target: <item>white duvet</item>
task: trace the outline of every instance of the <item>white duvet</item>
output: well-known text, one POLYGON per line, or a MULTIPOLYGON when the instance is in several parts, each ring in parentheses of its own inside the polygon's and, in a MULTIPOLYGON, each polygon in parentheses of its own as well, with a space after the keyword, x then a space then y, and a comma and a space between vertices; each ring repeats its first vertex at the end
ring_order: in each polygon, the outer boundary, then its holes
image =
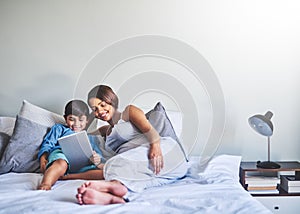
POLYGON ((0 176, 0 213, 58 213, 125 213, 210 213, 271 213, 245 190, 241 186, 238 181, 238 168, 240 157, 226 155, 222 155, 214 158, 202 172, 196 172, 195 168, 197 161, 191 161, 190 173, 186 177, 171 184, 152 188, 146 190, 141 193, 130 193, 129 197, 130 202, 123 204, 100 206, 102 205, 78 205, 75 196, 78 188, 84 181, 80 180, 58 181, 53 187, 52 191, 35 190, 42 178, 42 174, 32 173, 8 173, 0 176))

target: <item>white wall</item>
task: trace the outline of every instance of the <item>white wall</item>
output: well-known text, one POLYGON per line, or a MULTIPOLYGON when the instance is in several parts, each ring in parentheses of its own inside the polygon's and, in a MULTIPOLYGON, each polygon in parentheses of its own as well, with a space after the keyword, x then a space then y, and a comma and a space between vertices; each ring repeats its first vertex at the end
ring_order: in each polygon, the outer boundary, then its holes
POLYGON ((248 117, 257 113, 265 113, 268 109, 274 112, 273 121, 275 128, 272 138, 271 155, 273 160, 300 160, 300 125, 298 111, 300 104, 299 88, 300 76, 300 26, 300 3, 296 0, 190 0, 166 0, 162 1, 130 0, 125 1, 55 0, 42 1, 34 0, 1 0, 0 5, 0 115, 16 116, 23 99, 61 114, 64 104, 72 97, 78 76, 87 64, 100 50, 117 41, 137 35, 152 34, 166 36, 183 41, 199 51, 212 67, 221 84, 226 102, 226 125, 223 140, 218 152, 242 155, 244 160, 265 160, 267 153, 266 139, 251 130, 247 122, 248 117))

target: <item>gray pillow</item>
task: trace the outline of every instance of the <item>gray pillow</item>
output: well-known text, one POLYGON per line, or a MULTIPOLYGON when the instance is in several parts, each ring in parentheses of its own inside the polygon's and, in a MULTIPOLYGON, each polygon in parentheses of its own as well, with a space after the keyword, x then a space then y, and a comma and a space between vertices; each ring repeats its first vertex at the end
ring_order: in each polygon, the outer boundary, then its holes
POLYGON ((0 174, 11 172, 39 172, 39 163, 37 158, 37 154, 42 141, 44 137, 48 130, 48 127, 36 123, 24 118, 17 116, 16 124, 11 138, 0 161, 0 174))
POLYGON ((161 137, 170 137, 174 139, 179 145, 185 157, 186 161, 188 161, 188 158, 185 151, 183 146, 181 142, 175 132, 171 122, 167 115, 167 114, 163 105, 159 102, 158 102, 153 109, 146 113, 146 117, 149 121, 153 127, 154 127, 161 137))
POLYGON ((0 174, 11 172, 39 172, 39 162, 37 158, 37 153, 45 135, 50 128, 52 126, 56 123, 64 123, 64 119, 62 115, 57 114, 32 104, 25 100, 24 100, 21 108, 18 115, 17 115, 13 133, 9 142, 0 160, 0 174))
POLYGON ((10 139, 10 137, 7 133, 1 132, 0 133, 0 160, 2 156, 4 151, 8 144, 10 139))

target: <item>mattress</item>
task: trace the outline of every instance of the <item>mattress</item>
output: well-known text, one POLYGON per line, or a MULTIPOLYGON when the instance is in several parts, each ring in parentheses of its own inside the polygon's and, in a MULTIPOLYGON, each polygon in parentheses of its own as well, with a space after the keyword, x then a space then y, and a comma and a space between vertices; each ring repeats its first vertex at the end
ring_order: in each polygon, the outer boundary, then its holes
POLYGON ((242 187, 239 182, 238 174, 240 157, 225 154, 216 156, 209 161, 205 167, 199 169, 199 157, 191 157, 189 164, 189 171, 185 177, 177 180, 170 184, 147 189, 140 193, 129 192, 128 197, 130 201, 125 204, 101 205, 78 205, 76 198, 77 189, 85 180, 76 180, 58 181, 53 187, 52 191, 35 190, 42 179, 42 174, 38 173, 16 173, 12 172, 0 175, 0 213, 73 213, 173 213, 261 213, 272 213, 267 209, 246 191, 242 187))

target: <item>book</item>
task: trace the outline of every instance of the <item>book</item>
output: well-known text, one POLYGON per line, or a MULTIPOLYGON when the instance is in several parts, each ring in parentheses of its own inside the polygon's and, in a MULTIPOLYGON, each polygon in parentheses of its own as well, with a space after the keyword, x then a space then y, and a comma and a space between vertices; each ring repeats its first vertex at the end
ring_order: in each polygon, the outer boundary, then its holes
POLYGON ((291 193, 300 193, 300 180, 296 180, 294 176, 281 175, 280 178, 281 178, 280 187, 286 191, 286 192, 291 193))
POLYGON ((280 182, 280 178, 279 178, 275 176, 264 176, 258 175, 256 176, 246 176, 245 180, 245 184, 247 184, 249 186, 274 186, 276 187, 280 182))
POLYGON ((281 180, 285 182, 287 185, 288 186, 300 186, 300 180, 296 180, 296 177, 292 175, 287 175, 289 176, 285 175, 281 175, 281 180))
POLYGON ((249 193, 254 194, 279 194, 279 190, 278 189, 274 189, 272 190, 250 190, 249 193))
POLYGON ((247 190, 252 194, 275 194, 279 193, 277 187, 280 182, 280 180, 277 176, 273 176, 255 175, 247 175, 245 179, 245 183, 247 187, 247 190))
POLYGON ((279 190, 278 189, 275 189, 271 190, 250 190, 249 192, 254 195, 265 194, 279 194, 279 190))
POLYGON ((70 135, 64 136, 58 139, 58 141, 61 147, 63 152, 67 158, 69 162, 70 166, 70 172, 77 172, 83 167, 90 165, 90 158, 92 155, 92 148, 86 131, 80 131, 82 132, 77 132, 70 135))
POLYGON ((291 193, 300 193, 300 186, 293 186, 285 187, 281 186, 281 188, 285 190, 286 192, 291 193))
POLYGON ((248 186, 247 189, 248 191, 255 190, 276 190, 277 188, 277 186, 248 186))

